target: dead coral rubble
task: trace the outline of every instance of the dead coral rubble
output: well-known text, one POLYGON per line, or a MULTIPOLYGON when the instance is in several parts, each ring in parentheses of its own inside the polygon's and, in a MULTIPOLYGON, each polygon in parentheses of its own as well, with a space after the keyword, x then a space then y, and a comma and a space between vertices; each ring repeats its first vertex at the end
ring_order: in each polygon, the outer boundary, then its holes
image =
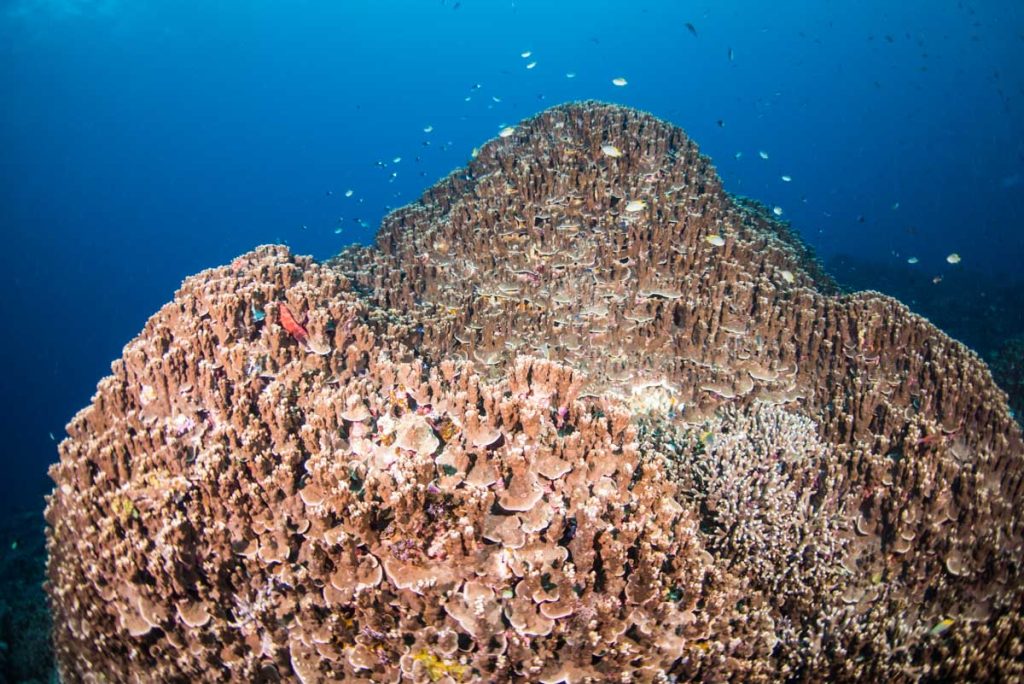
POLYGON ((681 131, 642 113, 590 102, 550 109, 483 147, 478 159, 384 221, 376 248, 353 248, 325 265, 268 246, 194 277, 152 318, 68 428, 47 513, 55 649, 65 681, 567 681, 975 679, 1022 677, 1022 433, 978 358, 894 301, 870 292, 839 298, 806 249, 760 207, 725 195, 711 165, 681 131), (624 151, 620 158, 601 152, 608 143, 624 151))

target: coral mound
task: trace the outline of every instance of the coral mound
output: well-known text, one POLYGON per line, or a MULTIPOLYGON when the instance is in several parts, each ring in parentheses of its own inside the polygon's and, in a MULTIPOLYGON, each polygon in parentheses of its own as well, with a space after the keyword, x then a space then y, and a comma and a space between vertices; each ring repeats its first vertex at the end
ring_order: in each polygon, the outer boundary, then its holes
POLYGON ((267 246, 191 278, 148 323, 67 430, 48 508, 49 583, 56 653, 64 681, 610 681, 1012 678, 1022 677, 1022 433, 978 357, 896 302, 871 292, 840 298, 805 247, 758 205, 730 197, 684 132, 646 114, 594 102, 550 109, 483 147, 478 158, 384 221, 376 248, 353 248, 324 264, 267 246))

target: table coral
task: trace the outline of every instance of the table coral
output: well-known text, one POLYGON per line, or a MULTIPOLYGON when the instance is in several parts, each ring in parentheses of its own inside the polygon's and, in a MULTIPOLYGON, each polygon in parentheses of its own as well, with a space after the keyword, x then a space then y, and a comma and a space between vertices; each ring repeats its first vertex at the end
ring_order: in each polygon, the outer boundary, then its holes
POLYGON ((268 246, 186 280, 174 299, 151 318, 67 429, 48 507, 49 583, 56 653, 64 681, 566 681, 981 679, 1022 677, 1022 441, 1002 394, 977 356, 895 301, 871 292, 842 296, 793 233, 756 203, 727 196, 710 163, 682 131, 643 113, 593 102, 547 109, 482 147, 476 159, 385 219, 375 247, 353 247, 324 264, 268 246))

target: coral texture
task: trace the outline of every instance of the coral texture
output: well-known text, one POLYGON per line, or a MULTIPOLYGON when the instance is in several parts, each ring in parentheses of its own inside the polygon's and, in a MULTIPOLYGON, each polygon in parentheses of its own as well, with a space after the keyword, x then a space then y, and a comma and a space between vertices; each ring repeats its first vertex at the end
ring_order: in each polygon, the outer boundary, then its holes
POLYGON ((895 301, 871 292, 839 297, 806 248, 757 204, 731 198, 684 132, 639 112, 592 102, 550 109, 484 146, 475 160, 384 221, 375 248, 352 248, 324 265, 269 246, 191 278, 128 346, 88 406, 69 424, 47 513, 55 649, 65 681, 534 681, 817 680, 1022 677, 1022 434, 982 361, 895 301))

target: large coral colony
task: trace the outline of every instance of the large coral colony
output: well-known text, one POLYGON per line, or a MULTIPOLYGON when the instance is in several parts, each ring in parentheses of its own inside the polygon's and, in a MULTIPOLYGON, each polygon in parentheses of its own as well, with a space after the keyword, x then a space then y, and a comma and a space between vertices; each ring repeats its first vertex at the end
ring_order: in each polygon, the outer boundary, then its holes
POLYGON ((49 592, 58 665, 64 682, 325 681, 756 681, 1012 679, 1022 677, 1022 439, 1002 394, 977 356, 892 299, 871 292, 840 296, 805 247, 759 205, 726 195, 710 163, 682 131, 642 112, 587 101, 549 109, 482 147, 475 160, 384 220, 375 247, 353 247, 324 264, 268 246, 190 278, 126 348, 88 407, 73 418, 51 474, 57 485, 48 503, 49 592))

